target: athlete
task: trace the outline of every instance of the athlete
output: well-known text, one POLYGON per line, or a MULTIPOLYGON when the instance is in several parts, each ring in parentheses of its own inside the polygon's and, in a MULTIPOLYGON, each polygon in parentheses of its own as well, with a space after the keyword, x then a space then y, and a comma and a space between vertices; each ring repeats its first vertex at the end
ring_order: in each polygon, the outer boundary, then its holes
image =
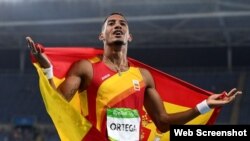
MULTIPOLYGON (((115 114, 132 113, 133 115, 141 117, 143 105, 144 106, 148 114, 160 132, 165 132, 169 130, 170 124, 184 124, 198 116, 208 111, 212 108, 223 106, 233 101, 237 95, 243 93, 234 88, 227 93, 227 96, 222 98, 220 94, 215 94, 210 96, 205 100, 200 103, 197 103, 197 106, 183 112, 168 114, 158 93, 155 87, 154 79, 153 78, 148 70, 134 66, 128 61, 127 56, 128 45, 132 40, 132 36, 129 31, 128 22, 122 14, 118 13, 113 13, 106 18, 102 27, 102 30, 99 36, 99 40, 103 42, 103 46, 104 52, 98 63, 92 63, 87 60, 81 60, 73 64, 61 85, 56 88, 53 79, 53 67, 50 62, 39 46, 29 37, 26 38, 32 54, 43 69, 52 87, 60 92, 67 101, 70 101, 77 91, 81 92, 87 89, 89 108, 92 108, 86 118, 103 134, 108 138, 112 138, 114 132, 112 132, 115 127, 122 131, 125 130, 131 131, 131 136, 136 136, 132 139, 139 140, 140 130, 136 130, 142 125, 139 119, 136 124, 132 124, 133 121, 122 120, 119 125, 106 125, 111 124, 110 119, 107 113, 115 114), (126 84, 122 86, 118 86, 119 83, 126 84)), ((120 138, 124 137, 122 134, 120 138)))

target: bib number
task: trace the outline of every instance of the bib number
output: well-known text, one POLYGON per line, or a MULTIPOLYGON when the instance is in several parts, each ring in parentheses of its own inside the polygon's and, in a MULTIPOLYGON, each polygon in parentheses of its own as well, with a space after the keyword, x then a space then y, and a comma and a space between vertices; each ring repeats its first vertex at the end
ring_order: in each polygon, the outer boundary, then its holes
POLYGON ((137 110, 135 110, 127 108, 113 108, 107 110, 107 128, 109 139, 112 141, 139 141, 140 135, 140 117, 137 110))

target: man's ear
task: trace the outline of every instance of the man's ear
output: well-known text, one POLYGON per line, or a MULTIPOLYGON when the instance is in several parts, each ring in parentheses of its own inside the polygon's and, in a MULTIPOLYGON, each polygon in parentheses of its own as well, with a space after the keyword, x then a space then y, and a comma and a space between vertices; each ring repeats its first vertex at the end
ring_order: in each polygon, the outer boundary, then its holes
POLYGON ((104 37, 102 31, 99 35, 99 40, 102 41, 104 40, 104 37))
POLYGON ((132 34, 129 34, 129 36, 128 41, 131 42, 132 42, 133 39, 132 34))

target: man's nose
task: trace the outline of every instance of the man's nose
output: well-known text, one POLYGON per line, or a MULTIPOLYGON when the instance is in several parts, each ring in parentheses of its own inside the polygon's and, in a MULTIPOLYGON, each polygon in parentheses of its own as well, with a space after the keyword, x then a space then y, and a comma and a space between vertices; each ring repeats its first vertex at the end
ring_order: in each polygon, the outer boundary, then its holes
POLYGON ((120 24, 116 24, 115 27, 115 29, 121 29, 122 28, 120 24))

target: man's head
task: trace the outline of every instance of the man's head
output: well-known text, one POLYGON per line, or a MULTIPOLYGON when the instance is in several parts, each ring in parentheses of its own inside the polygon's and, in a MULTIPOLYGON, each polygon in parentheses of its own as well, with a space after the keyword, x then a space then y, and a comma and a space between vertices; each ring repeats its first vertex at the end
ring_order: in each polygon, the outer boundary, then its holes
POLYGON ((120 13, 113 13, 109 15, 105 20, 102 27, 102 31, 99 36, 99 39, 105 43, 103 44, 114 45, 127 45, 128 42, 132 41, 132 37, 129 31, 128 23, 124 16, 120 13))

